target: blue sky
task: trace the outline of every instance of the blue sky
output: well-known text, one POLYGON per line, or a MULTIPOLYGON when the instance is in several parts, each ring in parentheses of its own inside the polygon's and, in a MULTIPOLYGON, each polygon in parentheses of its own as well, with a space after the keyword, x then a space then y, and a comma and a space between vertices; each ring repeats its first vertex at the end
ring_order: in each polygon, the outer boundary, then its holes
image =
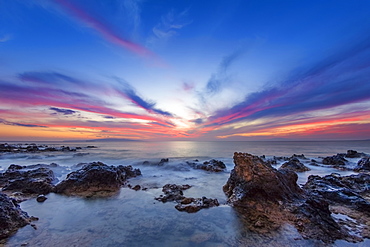
POLYGON ((264 140, 274 138, 303 139, 370 139, 370 16, 370 2, 365 0, 309 1, 225 1, 63 0, 0 0, 0 140, 40 140, 118 138, 154 140, 264 140))

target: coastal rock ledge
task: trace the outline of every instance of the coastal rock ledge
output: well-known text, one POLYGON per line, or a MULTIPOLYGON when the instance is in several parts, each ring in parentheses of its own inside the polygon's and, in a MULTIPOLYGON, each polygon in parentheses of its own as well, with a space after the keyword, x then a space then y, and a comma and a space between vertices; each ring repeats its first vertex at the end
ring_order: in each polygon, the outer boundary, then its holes
POLYGON ((295 226, 304 239, 311 239, 328 243, 332 243, 336 240, 341 239, 348 241, 355 242, 362 241, 364 236, 360 234, 354 234, 347 226, 340 224, 333 218, 330 210, 331 202, 318 193, 312 193, 312 189, 310 190, 301 189, 297 184, 297 174, 291 170, 285 169, 281 169, 277 170, 257 156, 246 153, 234 153, 234 160, 235 166, 231 173, 229 178, 223 189, 228 198, 228 203, 234 207, 241 221, 248 230, 260 233, 266 233, 274 231, 287 224, 295 226))

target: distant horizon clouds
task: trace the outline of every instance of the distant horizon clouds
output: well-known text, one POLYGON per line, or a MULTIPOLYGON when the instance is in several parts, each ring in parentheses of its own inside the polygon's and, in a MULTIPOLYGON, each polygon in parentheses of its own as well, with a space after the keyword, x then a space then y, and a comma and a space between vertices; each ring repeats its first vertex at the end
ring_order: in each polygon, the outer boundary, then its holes
POLYGON ((370 34, 370 19, 367 11, 370 7, 369 1, 272 1, 262 0, 240 1, 170 1, 110 0, 34 0, 29 1, 3 1, 0 7, 0 54, 0 141, 80 140, 103 138, 123 138, 139 140, 199 140, 203 141, 248 140, 355 140, 370 139, 370 34))

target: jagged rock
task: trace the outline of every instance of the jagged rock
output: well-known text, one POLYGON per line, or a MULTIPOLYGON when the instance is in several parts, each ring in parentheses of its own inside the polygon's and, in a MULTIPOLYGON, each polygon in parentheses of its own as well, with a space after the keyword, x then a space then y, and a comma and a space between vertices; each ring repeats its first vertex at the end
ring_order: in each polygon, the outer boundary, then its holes
POLYGON ((202 162, 204 163, 199 163, 195 161, 196 162, 191 162, 187 161, 186 163, 190 166, 195 169, 200 169, 208 171, 217 172, 225 171, 226 167, 226 165, 221 161, 217 161, 219 160, 211 159, 213 160, 202 162))
POLYGON ((160 166, 164 165, 164 164, 169 162, 169 159, 167 158, 162 158, 158 164, 160 166))
POLYGON ((66 179, 60 183, 56 185, 55 190, 56 193, 61 193, 69 195, 73 195, 90 196, 98 194, 103 196, 103 193, 108 193, 107 195, 117 192, 124 183, 126 179, 140 175, 141 175, 140 169, 134 169, 130 166, 117 166, 117 167, 105 165, 104 163, 100 162, 94 162, 87 165, 83 166, 83 168, 71 173, 67 175, 66 179))
POLYGON ((190 213, 198 212, 199 210, 207 208, 219 206, 219 203, 217 199, 205 198, 207 197, 203 197, 201 198, 185 198, 180 201, 175 207, 178 211, 184 211, 190 213))
POLYGON ((78 147, 74 148, 71 148, 66 146, 56 147, 49 147, 46 145, 37 145, 33 143, 31 144, 11 144, 3 143, 5 144, 0 144, 0 154, 1 152, 12 153, 22 153, 29 152, 27 153, 44 152, 65 151, 69 151, 74 152, 78 149, 82 149, 78 147))
POLYGON ((369 172, 370 170, 370 157, 366 158, 362 158, 362 159, 358 161, 357 165, 354 169, 354 171, 359 172, 369 172))
POLYGON ((307 183, 302 187, 307 191, 312 194, 317 194, 321 196, 327 200, 333 203, 337 203, 351 207, 362 212, 370 214, 370 204, 367 200, 362 197, 362 194, 370 193, 370 174, 360 174, 348 176, 343 176, 343 177, 338 174, 333 174, 322 177, 314 175, 309 176, 307 183))
POLYGON ((279 170, 282 169, 286 169, 291 170, 295 172, 303 172, 311 170, 303 164, 296 158, 293 158, 286 162, 281 166, 279 170))
POLYGON ((135 186, 130 189, 132 189, 136 191, 140 190, 141 188, 141 186, 139 185, 135 185, 135 186))
POLYGON ((18 229, 30 223, 31 219, 26 212, 22 211, 17 203, 6 195, 2 193, 0 193, 0 239, 4 239, 4 238, 8 237, 18 229))
POLYGON ((170 201, 176 201, 178 202, 184 199, 185 197, 183 194, 183 190, 185 190, 191 188, 191 186, 187 184, 185 185, 167 184, 163 186, 162 192, 164 192, 164 195, 160 195, 160 197, 156 197, 155 199, 164 203, 170 201))
POLYGON ((326 165, 332 165, 336 167, 343 167, 345 166, 347 161, 344 157, 344 154, 339 154, 332 156, 323 158, 323 159, 322 163, 326 165))
POLYGON ((285 169, 277 170, 264 162, 260 157, 245 153, 234 153, 234 160, 235 166, 231 173, 229 178, 223 189, 228 198, 228 202, 235 204, 241 203, 249 199, 266 201, 265 200, 278 202, 281 201, 291 200, 300 196, 302 191, 296 183, 298 178, 297 174, 291 171, 285 169))
POLYGON ((51 184, 55 181, 54 172, 49 168, 45 167, 41 167, 36 165, 28 166, 21 166, 12 164, 5 172, 0 175, 0 186, 2 186, 4 191, 18 191, 23 193, 32 194, 45 194, 50 193, 53 189, 53 184, 51 184))
POLYGON ((347 154, 346 152, 345 157, 350 158, 365 158, 370 156, 364 153, 360 153, 354 150, 347 150, 347 154))
POLYGON ((305 154, 296 155, 298 154, 294 154, 288 159, 296 159, 294 158, 303 159, 308 159, 303 155, 305 154))

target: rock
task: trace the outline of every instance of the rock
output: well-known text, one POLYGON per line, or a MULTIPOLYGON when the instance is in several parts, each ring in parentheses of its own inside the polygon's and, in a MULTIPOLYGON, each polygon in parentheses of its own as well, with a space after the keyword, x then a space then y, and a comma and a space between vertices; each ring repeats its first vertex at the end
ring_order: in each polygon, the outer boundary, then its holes
POLYGON ((342 167, 346 165, 346 162, 349 162, 344 158, 344 154, 339 154, 329 157, 325 157, 322 162, 323 164, 328 165, 333 165, 335 167, 342 167))
POLYGON ((218 206, 219 206, 219 203, 217 199, 213 199, 204 197, 200 198, 185 198, 174 207, 179 211, 184 211, 189 213, 193 213, 197 212, 202 209, 218 206))
POLYGON ((345 157, 350 158, 365 158, 370 156, 364 153, 360 153, 354 150, 347 150, 347 152, 345 156, 345 157))
POLYGON ((354 169, 354 171, 359 172, 369 172, 370 170, 370 157, 366 158, 362 158, 362 159, 358 161, 357 165, 354 169))
POLYGON ((139 185, 135 185, 135 186, 131 188, 136 191, 137 191, 141 189, 141 186, 139 185))
POLYGON ((160 197, 155 198, 155 199, 164 203, 170 201, 176 201, 178 202, 184 199, 183 190, 189 189, 191 186, 187 184, 185 185, 167 184, 163 186, 162 192, 164 192, 164 195, 160 195, 160 197))
POLYGON ((217 161, 219 160, 211 159, 213 160, 203 162, 202 164, 195 161, 196 162, 191 162, 187 161, 186 163, 190 166, 195 169, 200 169, 213 172, 218 172, 225 171, 226 167, 226 165, 221 161, 217 161))
POLYGON ((359 174, 348 176, 343 177, 338 174, 333 174, 322 177, 313 175, 309 176, 307 183, 303 187, 308 193, 312 194, 316 194, 321 196, 333 204, 337 204, 346 205, 350 207, 370 215, 370 203, 361 195, 363 194, 370 193, 370 174, 359 174))
POLYGON ((278 169, 287 169, 296 172, 303 172, 311 170, 303 164, 296 158, 293 158, 286 162, 278 169))
POLYGON ((36 200, 38 201, 36 202, 43 202, 48 199, 47 198, 46 196, 41 194, 42 195, 37 196, 36 200))
POLYGON ((23 193, 32 194, 46 194, 51 192, 54 187, 52 183, 55 181, 54 173, 51 169, 46 167, 32 166, 28 166, 10 165, 8 169, 0 175, 0 186, 2 186, 4 191, 18 191, 23 193), (38 167, 40 168, 33 168, 38 167))
POLYGON ((292 159, 296 158, 301 159, 308 159, 303 155, 305 154, 296 155, 298 154, 294 154, 289 158, 292 159))
POLYGON ((158 164, 160 166, 164 165, 164 164, 169 162, 169 159, 167 158, 162 158, 158 164))
POLYGON ((10 144, 4 143, 6 144, 0 144, 0 154, 1 152, 12 153, 26 153, 45 152, 65 151, 70 151, 74 152, 78 148, 69 148, 71 147, 62 146, 57 148, 53 147, 49 147, 46 145, 37 145, 33 143, 31 144, 10 144))
POLYGON ((90 145, 85 148, 98 148, 96 146, 90 145))
POLYGON ((2 193, 0 193, 0 239, 4 239, 4 238, 8 237, 18 229, 30 223, 31 220, 27 213, 21 210, 18 204, 13 201, 15 200, 13 200, 6 195, 2 193))
POLYGON ((222 187, 225 193, 228 197, 228 202, 232 204, 240 204, 250 199, 266 201, 266 200, 275 202, 291 200, 300 196, 302 191, 296 183, 298 178, 297 174, 289 170, 284 169, 278 170, 267 164, 261 159, 260 157, 245 153, 234 153, 234 160, 235 166, 231 173, 227 183, 222 187))
POLYGON ((130 166, 121 166, 121 165, 117 167, 105 165, 104 163, 100 162, 93 162, 84 166, 80 169, 67 175, 66 179, 60 183, 56 185, 55 190, 56 193, 61 193, 69 195, 79 195, 83 196, 104 195, 104 193, 108 193, 107 195, 117 192, 121 186, 125 183, 126 179, 137 176, 141 174, 140 170, 134 169, 130 166))

